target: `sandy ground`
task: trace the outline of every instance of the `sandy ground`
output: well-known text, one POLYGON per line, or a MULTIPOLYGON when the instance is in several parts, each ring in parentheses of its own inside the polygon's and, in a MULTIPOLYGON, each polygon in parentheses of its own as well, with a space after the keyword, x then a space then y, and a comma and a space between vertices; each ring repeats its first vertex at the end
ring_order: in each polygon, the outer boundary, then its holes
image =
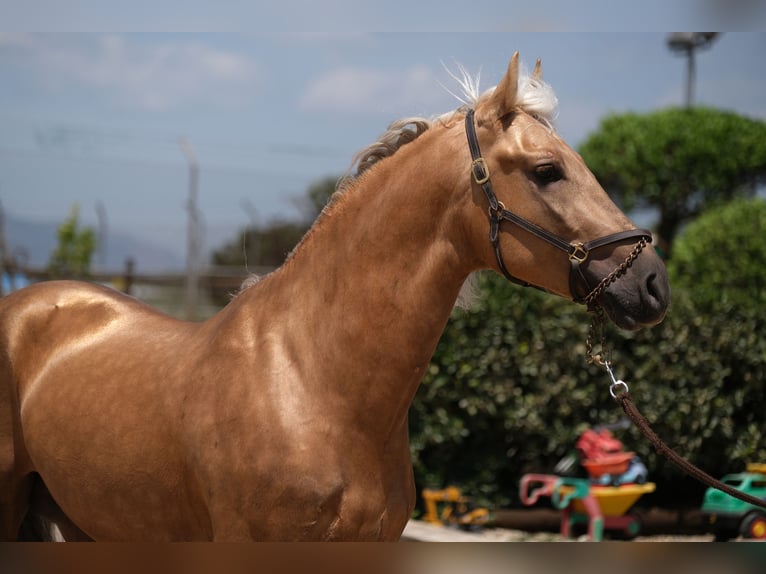
MULTIPOLYGON (((406 527, 402 537, 402 541, 445 542, 557 542, 589 541, 587 534, 575 539, 566 539, 553 532, 533 532, 504 528, 485 528, 481 530, 469 532, 452 528, 435 526, 421 521, 411 520, 406 527)), ((713 540, 712 534, 693 535, 675 534, 669 535, 657 534, 649 536, 639 536, 634 539, 635 542, 657 542, 661 541, 674 542, 709 542, 713 540)))

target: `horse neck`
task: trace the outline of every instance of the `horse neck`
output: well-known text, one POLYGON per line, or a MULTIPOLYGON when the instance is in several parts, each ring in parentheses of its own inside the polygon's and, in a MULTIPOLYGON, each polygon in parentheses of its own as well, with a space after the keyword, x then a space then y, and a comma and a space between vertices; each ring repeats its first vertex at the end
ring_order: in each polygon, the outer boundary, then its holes
POLYGON ((454 305, 461 286, 471 270, 461 254, 459 204, 467 205, 467 200, 457 201, 459 185, 466 189, 468 180, 448 171, 450 166, 462 164, 454 158, 439 157, 439 143, 427 132, 371 169, 320 218, 291 259, 275 274, 273 290, 282 290, 292 314, 285 324, 294 326, 291 336, 301 348, 305 369, 313 374, 311 379, 345 401, 348 412, 356 412, 365 426, 381 425, 389 431, 405 426, 407 412, 454 305))

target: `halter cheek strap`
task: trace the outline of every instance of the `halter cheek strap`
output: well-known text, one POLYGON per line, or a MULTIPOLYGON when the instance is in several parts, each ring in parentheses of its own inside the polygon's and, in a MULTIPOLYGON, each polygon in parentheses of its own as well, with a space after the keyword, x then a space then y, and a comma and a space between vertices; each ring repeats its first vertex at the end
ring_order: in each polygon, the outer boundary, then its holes
POLYGON ((489 203, 488 211, 490 230, 489 238, 494 250, 499 269, 507 279, 517 284, 544 289, 514 276, 509 272, 503 260, 499 237, 500 228, 502 221, 507 221, 547 242, 567 254, 570 262, 569 286, 571 295, 575 302, 585 303, 604 281, 593 287, 582 269, 588 259, 590 251, 613 243, 617 243, 630 239, 637 240, 641 246, 651 242, 651 233, 644 229, 625 230, 584 243, 580 242, 569 242, 520 216, 508 210, 494 193, 486 160, 482 157, 475 128, 474 119, 475 112, 472 108, 466 113, 465 126, 469 149, 472 157, 471 170, 473 180, 481 187, 489 203))

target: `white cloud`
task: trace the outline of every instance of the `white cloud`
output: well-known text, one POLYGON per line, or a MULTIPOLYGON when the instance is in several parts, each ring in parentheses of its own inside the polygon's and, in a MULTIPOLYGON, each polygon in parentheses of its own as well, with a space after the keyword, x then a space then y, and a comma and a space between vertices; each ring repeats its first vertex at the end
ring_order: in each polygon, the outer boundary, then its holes
POLYGON ((29 37, 27 34, 15 32, 0 32, 0 48, 5 48, 23 46, 29 44, 29 37))
POLYGON ((440 85, 438 78, 429 68, 422 66, 415 66, 403 71, 385 71, 371 68, 343 67, 332 70, 314 80, 308 87, 300 101, 301 108, 308 111, 353 113, 358 115, 385 112, 398 111, 402 113, 423 113, 424 108, 429 116, 443 110, 434 109, 434 102, 444 103, 446 92, 440 85))
POLYGON ((37 75, 39 83, 50 90, 84 89, 101 93, 111 103, 122 107, 155 110, 163 110, 194 103, 217 104, 233 104, 249 100, 253 95, 258 74, 256 63, 234 52, 220 50, 198 43, 183 41, 183 36, 171 37, 170 41, 154 42, 151 36, 93 35, 46 35, 15 36, 0 37, 0 46, 5 46, 17 63, 25 65, 27 71, 37 75))

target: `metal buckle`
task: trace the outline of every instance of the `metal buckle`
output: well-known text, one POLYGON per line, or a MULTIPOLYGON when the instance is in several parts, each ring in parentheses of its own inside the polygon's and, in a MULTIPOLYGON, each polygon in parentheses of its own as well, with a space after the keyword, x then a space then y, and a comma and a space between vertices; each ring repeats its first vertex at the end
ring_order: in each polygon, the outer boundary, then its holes
POLYGON ((481 185, 487 182, 490 178, 488 167, 486 161, 482 156, 473 160, 471 168, 473 177, 477 184, 481 185), (477 171, 477 167, 481 171, 479 172, 477 171), (479 173, 483 174, 482 176, 478 175, 479 173))
POLYGON ((494 208, 490 205, 488 208, 488 212, 490 219, 496 218, 498 220, 502 219, 502 215, 506 208, 504 204, 500 201, 497 201, 498 207, 494 208))
POLYGON ((579 242, 570 244, 574 249, 569 255, 569 259, 573 261, 577 261, 578 263, 582 263, 587 260, 588 256, 588 251, 584 247, 583 243, 579 242))

